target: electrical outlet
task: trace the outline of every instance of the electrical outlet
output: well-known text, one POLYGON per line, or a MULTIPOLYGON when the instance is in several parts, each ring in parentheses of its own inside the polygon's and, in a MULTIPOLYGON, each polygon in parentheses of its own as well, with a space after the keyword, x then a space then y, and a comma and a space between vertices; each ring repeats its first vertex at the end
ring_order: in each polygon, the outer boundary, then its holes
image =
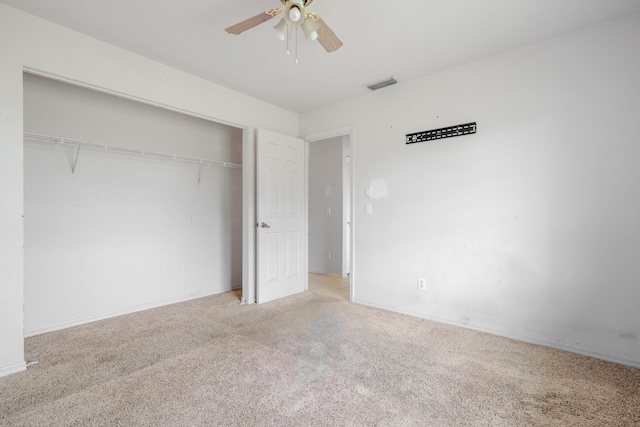
POLYGON ((426 290, 426 279, 424 278, 418 278, 418 289, 421 290, 426 290))
POLYGON ((328 259, 331 259, 331 253, 329 250, 328 255, 328 259))

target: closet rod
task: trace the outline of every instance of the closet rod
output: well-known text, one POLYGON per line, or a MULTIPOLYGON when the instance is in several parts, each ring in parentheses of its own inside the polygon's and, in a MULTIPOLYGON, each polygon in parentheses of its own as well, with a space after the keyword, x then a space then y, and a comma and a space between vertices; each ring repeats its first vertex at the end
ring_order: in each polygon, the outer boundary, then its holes
POLYGON ((121 153, 141 155, 151 157, 204 165, 207 166, 212 165, 238 169, 242 168, 241 164, 196 158, 192 157, 163 153, 145 150, 132 149, 123 147, 89 142, 66 138, 25 132, 24 135, 25 140, 72 146, 79 149, 80 147, 93 149, 104 150, 121 153))

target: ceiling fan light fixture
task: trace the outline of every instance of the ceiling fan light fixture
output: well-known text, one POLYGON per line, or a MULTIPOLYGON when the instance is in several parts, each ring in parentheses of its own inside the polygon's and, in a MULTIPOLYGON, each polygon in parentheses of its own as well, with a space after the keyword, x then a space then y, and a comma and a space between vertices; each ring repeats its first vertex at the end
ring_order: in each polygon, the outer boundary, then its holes
POLYGON ((297 28, 301 26, 306 38, 318 42, 327 53, 333 52, 341 48, 343 43, 317 13, 308 13, 306 9, 314 0, 280 0, 283 6, 280 8, 273 8, 226 28, 225 31, 230 34, 238 35, 259 25, 277 16, 282 15, 282 19, 274 28, 276 31, 279 39, 287 42, 287 52, 289 52, 289 41, 292 35, 292 31, 296 30, 296 47, 297 45, 297 28))
POLYGON ((306 38, 312 40, 316 40, 318 37, 318 30, 320 29, 320 25, 312 16, 308 16, 303 22, 301 26, 306 38))

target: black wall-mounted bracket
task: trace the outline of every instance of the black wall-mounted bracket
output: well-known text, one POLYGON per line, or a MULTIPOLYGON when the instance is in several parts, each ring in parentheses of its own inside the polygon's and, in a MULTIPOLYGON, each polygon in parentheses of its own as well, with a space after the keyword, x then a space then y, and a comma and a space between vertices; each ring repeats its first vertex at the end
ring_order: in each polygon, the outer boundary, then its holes
POLYGON ((459 136, 474 134, 477 132, 477 126, 476 122, 472 122, 464 124, 426 131, 419 132, 406 135, 406 144, 411 144, 428 141, 437 140, 459 136))

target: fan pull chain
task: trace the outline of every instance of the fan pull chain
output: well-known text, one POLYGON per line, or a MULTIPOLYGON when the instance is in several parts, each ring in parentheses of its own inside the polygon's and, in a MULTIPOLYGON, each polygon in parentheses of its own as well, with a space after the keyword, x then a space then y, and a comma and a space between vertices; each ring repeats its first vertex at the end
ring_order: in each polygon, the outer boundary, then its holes
POLYGON ((295 30, 295 63, 298 64, 298 28, 296 25, 295 30))
POLYGON ((287 47, 287 52, 286 50, 287 55, 290 55, 289 44, 289 37, 288 35, 290 34, 288 29, 288 25, 287 27, 287 35, 286 39, 287 47))

